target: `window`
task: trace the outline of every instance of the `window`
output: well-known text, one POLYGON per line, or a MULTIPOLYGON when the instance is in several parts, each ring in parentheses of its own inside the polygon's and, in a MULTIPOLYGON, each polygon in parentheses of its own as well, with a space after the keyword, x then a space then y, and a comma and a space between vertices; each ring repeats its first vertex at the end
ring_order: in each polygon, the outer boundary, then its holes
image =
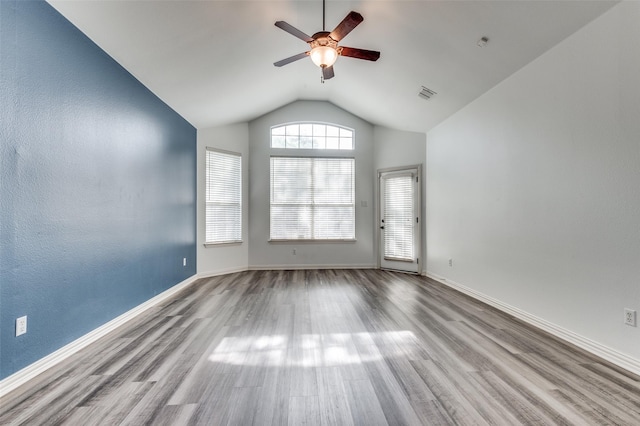
POLYGON ((317 149, 354 150, 354 145, 353 130, 341 127, 326 124, 316 123, 297 123, 293 124, 283 125, 271 128, 271 148, 300 149, 317 149))
POLYGON ((351 158, 315 158, 271 157, 271 197, 270 240, 355 240, 355 160, 351 158))
POLYGON ((207 148, 206 155, 206 237, 205 244, 211 244, 242 242, 242 186, 241 155, 207 148))
POLYGON ((413 261, 414 257, 414 224, 415 220, 414 205, 414 175, 410 173, 402 173, 389 176, 384 178, 384 259, 407 261, 413 261))

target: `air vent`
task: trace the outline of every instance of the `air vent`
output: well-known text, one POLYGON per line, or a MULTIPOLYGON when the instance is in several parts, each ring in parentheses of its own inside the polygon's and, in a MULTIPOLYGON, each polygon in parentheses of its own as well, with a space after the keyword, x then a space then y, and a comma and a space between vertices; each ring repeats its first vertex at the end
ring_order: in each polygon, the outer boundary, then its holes
POLYGON ((420 91, 418 95, 423 98, 427 100, 428 100, 432 97, 437 94, 436 92, 424 86, 422 86, 422 90, 420 91))

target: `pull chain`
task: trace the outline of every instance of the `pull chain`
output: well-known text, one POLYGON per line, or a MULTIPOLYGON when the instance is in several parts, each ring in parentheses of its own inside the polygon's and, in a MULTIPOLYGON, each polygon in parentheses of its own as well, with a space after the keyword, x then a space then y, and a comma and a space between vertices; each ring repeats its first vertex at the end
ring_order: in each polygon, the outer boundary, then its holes
MULTIPOLYGON (((325 30, 325 0, 323 0, 323 11, 322 9, 323 15, 323 24, 322 22, 323 33, 325 30)), ((324 73, 324 69, 321 68, 321 84, 324 84, 325 82, 324 73)))

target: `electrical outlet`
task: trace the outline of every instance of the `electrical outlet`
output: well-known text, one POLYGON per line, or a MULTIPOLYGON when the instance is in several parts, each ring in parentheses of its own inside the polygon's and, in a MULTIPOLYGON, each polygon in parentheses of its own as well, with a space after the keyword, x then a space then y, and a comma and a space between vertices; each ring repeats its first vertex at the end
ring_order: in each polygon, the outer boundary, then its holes
POLYGON ((185 258, 187 257, 183 258, 183 267, 187 265, 187 258, 185 258))
POLYGON ((27 333, 27 316, 23 316, 16 319, 16 337, 27 333))
POLYGON ((452 267, 453 265, 453 260, 451 257, 448 261, 449 266, 452 267))
POLYGON ((636 327, 636 312, 637 311, 626 308, 624 310, 624 323, 627 325, 631 326, 636 327))

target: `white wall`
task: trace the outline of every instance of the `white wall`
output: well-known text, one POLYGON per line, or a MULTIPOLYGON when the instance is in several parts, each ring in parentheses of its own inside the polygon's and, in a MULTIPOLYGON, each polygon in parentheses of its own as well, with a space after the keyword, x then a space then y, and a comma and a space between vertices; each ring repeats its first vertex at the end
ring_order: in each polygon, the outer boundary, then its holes
POLYGON ((247 269, 249 256, 248 228, 249 192, 249 154, 248 123, 198 130, 197 135, 197 221, 197 271, 200 276, 213 275, 247 269), (205 159, 206 147, 215 148, 242 154, 243 186, 243 235, 241 244, 228 244, 204 247, 205 233, 205 159))
POLYGON ((353 267, 375 267, 374 246, 373 200, 374 194, 373 161, 373 126, 361 119, 327 102, 315 101, 297 101, 265 115, 249 123, 249 142, 251 153, 250 159, 249 264, 251 268, 353 267), (355 150, 340 152, 341 156, 354 157, 356 162, 356 242, 321 243, 281 242, 269 243, 270 154, 304 155, 304 153, 270 149, 270 128, 274 125, 297 121, 316 121, 337 124, 355 129, 355 150), (367 207, 361 206, 361 201, 366 201, 367 207), (292 255, 295 247, 297 255, 292 255))
MULTIPOLYGON (((423 179, 422 183, 423 187, 421 214, 423 225, 426 215, 426 204, 424 196, 424 191, 426 187, 424 182, 425 170, 426 148, 426 135, 421 133, 402 131, 379 126, 374 126, 374 172, 373 179, 377 179, 377 171, 381 169, 418 165, 422 166, 423 179)), ((426 227, 422 226, 422 242, 420 263, 422 269, 426 265, 425 261, 426 257, 426 240, 425 235, 426 227)), ((377 209, 377 191, 376 194, 375 205, 377 209)), ((376 253, 378 253, 378 244, 376 244, 376 253)), ((378 233, 377 227, 375 232, 378 233)))
POLYGON ((429 132, 427 136, 427 188, 428 272, 441 276, 626 355, 640 361, 640 329, 623 325, 623 308, 640 309, 640 2, 626 2, 619 4, 429 132), (448 266, 448 258, 453 258, 453 267, 448 266))

